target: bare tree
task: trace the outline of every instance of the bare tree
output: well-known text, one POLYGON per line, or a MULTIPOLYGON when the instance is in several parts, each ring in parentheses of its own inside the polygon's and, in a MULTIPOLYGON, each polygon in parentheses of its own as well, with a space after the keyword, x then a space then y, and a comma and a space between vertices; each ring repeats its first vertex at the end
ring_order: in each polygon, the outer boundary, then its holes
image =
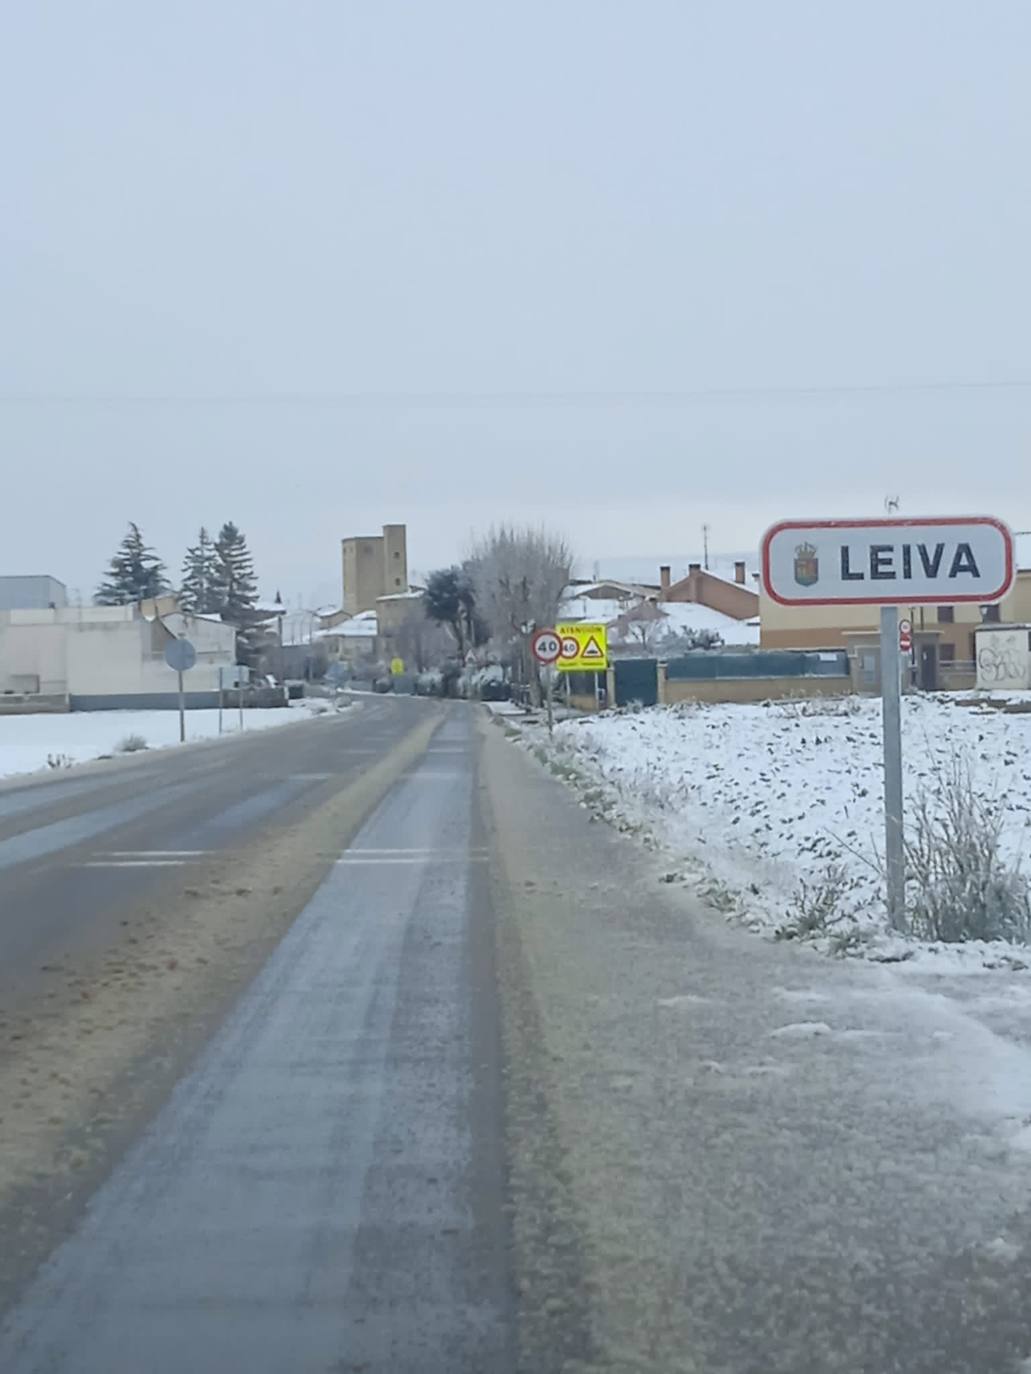
POLYGON ((414 670, 420 672, 432 667, 441 666, 454 651, 454 646, 447 630, 427 617, 422 601, 414 601, 393 635, 393 645, 398 655, 414 670))
POLYGON ((495 639, 505 643, 520 634, 527 623, 543 626, 554 624, 560 601, 571 575, 572 553, 564 537, 543 528, 511 526, 503 523, 475 541, 467 566, 476 594, 476 605, 495 639))
POLYGON ((614 638, 618 642, 652 651, 656 649, 665 636, 668 616, 654 601, 642 600, 618 617, 614 624, 614 638))
POLYGON ((499 653, 508 658, 521 681, 529 681, 535 677, 528 650, 528 627, 551 627, 557 618, 560 601, 571 577, 572 553, 564 537, 544 528, 501 524, 474 541, 466 567, 474 590, 477 613, 483 620, 499 653))

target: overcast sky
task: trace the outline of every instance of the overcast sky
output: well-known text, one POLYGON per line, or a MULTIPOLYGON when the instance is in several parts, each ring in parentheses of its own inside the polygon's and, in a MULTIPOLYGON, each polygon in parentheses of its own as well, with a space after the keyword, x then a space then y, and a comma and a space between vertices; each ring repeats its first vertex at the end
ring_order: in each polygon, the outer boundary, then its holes
POLYGON ((424 570, 462 555, 470 531, 498 519, 546 520, 565 530, 583 560, 699 547, 704 521, 715 549, 748 550, 771 519, 787 515, 879 513, 888 494, 909 514, 985 510, 1031 528, 1031 5, 1025 0, 508 0, 175 0, 35 0, 3 5, 0 32, 0 439, 3 467, 0 572, 48 572, 89 593, 131 518, 175 570, 198 524, 235 519, 251 540, 264 590, 304 601, 334 593, 340 536, 407 521, 412 565, 424 570))

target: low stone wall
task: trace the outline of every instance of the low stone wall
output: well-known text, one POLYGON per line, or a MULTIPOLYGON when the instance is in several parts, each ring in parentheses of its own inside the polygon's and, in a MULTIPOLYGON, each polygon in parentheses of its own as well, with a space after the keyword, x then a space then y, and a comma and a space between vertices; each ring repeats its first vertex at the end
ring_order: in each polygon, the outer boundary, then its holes
POLYGON ((585 694, 576 693, 568 695, 568 705, 577 710, 588 713, 594 713, 602 709, 595 693, 585 694))
MULTIPOLYGON (((69 698, 71 711, 140 710, 178 710, 179 701, 177 692, 89 695, 73 695, 69 698)), ((243 709, 288 707, 286 690, 281 687, 266 687, 243 692, 243 709)), ((186 692, 184 696, 186 710, 205 709, 217 709, 219 705, 219 692, 186 692)), ((226 710, 238 710, 240 692, 228 690, 223 693, 223 705, 226 710)))
POLYGON ((939 667, 939 680, 941 690, 962 692, 975 690, 977 686, 977 678, 976 669, 972 666, 968 669, 952 669, 940 662, 939 667))
POLYGON ((0 715, 15 715, 45 713, 67 713, 70 709, 68 696, 56 694, 2 694, 0 698, 0 715))
POLYGON ((762 677, 746 678, 686 679, 667 680, 660 669, 659 686, 660 703, 665 704, 692 701, 715 703, 751 703, 788 698, 833 697, 848 695, 852 690, 851 678, 846 676, 762 677))

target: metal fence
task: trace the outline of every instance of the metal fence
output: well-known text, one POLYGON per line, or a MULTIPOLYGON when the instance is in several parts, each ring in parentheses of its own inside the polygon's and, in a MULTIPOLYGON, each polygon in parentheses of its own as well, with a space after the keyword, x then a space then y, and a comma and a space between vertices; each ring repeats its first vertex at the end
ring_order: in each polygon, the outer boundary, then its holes
POLYGON ((667 661, 667 680, 687 680, 776 677, 840 677, 850 675, 847 650, 799 651, 763 650, 746 653, 698 651, 667 661))

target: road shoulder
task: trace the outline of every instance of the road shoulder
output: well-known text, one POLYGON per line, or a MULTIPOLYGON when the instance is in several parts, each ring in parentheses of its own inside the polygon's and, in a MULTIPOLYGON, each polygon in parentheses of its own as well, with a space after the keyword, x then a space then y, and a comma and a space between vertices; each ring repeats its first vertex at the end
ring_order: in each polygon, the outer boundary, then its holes
POLYGON ((761 1369, 764 1374, 852 1374, 859 1369, 905 1369, 912 1374, 1012 1368, 1031 1351, 1022 1295, 1031 1276, 1031 1226, 1026 1203, 1031 1157, 1008 1141, 1007 1095, 1028 1070, 1026 1055, 992 1043, 949 1002, 910 991, 886 971, 831 961, 809 950, 760 941, 661 881, 655 859, 590 815, 565 788, 485 719, 482 764, 491 816, 508 1080, 508 1123, 524 1368, 615 1374, 761 1369), (556 1356, 571 1315, 582 1345, 556 1356))

